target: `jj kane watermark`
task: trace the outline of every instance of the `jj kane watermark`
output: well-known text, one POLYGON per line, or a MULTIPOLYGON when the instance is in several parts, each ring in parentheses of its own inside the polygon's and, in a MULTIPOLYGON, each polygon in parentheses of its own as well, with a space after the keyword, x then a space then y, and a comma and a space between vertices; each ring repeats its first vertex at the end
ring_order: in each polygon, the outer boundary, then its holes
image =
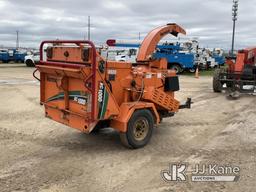
POLYGON ((194 182, 216 182, 220 181, 225 182, 231 182, 238 181, 239 179, 240 168, 237 166, 223 165, 211 164, 205 165, 207 164, 197 164, 193 166, 189 167, 189 165, 185 163, 177 163, 173 164, 170 164, 168 169, 164 170, 161 171, 161 177, 162 177, 164 181, 169 182, 174 181, 181 182, 188 181, 188 178, 189 179, 194 182), (191 168, 189 172, 190 177, 188 177, 188 168, 191 168))

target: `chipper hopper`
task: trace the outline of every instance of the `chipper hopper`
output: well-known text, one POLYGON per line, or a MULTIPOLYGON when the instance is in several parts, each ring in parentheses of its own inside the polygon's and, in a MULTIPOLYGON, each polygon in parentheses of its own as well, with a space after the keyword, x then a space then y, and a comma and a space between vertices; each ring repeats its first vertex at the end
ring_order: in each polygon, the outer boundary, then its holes
POLYGON ((97 51, 94 44, 90 41, 46 41, 42 42, 40 49, 41 54, 40 63, 36 66, 40 73, 40 102, 45 108, 45 116, 53 120, 86 133, 89 133, 101 126, 109 126, 119 131, 122 143, 126 146, 132 148, 138 148, 142 147, 148 143, 152 135, 153 127, 161 122, 162 118, 173 116, 181 108, 190 108, 191 99, 187 100, 186 104, 180 105, 179 101, 175 99, 174 92, 179 90, 179 82, 177 77, 175 71, 167 69, 167 63, 166 59, 154 59, 152 56, 159 41, 166 35, 170 33, 176 36, 180 33, 185 34, 185 30, 175 24, 168 24, 153 30, 145 37, 138 54, 136 63, 109 61, 105 60, 97 51), (43 60, 43 51, 46 46, 47 58, 43 60))

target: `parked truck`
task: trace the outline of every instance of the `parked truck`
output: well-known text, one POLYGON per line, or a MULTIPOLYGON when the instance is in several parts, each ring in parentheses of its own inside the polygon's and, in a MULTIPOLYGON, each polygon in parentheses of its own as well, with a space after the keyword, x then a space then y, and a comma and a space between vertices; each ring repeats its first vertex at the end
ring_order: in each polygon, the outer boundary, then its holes
POLYGON ((223 66, 225 64, 226 58, 225 58, 223 49, 219 48, 215 48, 214 50, 213 48, 212 55, 212 56, 215 60, 217 64, 223 66))
POLYGON ((23 63, 25 59, 25 56, 28 54, 24 51, 15 49, 1 49, 0 52, 0 61, 4 63, 13 62, 17 62, 17 63, 21 62, 23 63))
POLYGON ((38 52, 34 52, 31 54, 26 56, 24 62, 25 63, 27 67, 35 67, 36 64, 39 63, 40 57, 40 53, 38 52))
MULTIPOLYGON (((157 48, 153 55, 154 58, 166 58, 168 63, 168 68, 170 69, 174 69, 177 73, 181 73, 185 70, 192 72, 196 71, 195 70, 195 55, 192 53, 187 52, 183 51, 181 45, 178 43, 165 43, 161 45, 157 45, 157 48)), ((141 45, 140 43, 133 43, 119 42, 115 40, 111 39, 110 39, 106 42, 108 46, 114 47, 124 48, 128 50, 127 52, 128 54, 119 55, 116 59, 116 60, 121 61, 129 61, 134 62, 136 57, 136 53, 133 49, 138 50, 141 45)))

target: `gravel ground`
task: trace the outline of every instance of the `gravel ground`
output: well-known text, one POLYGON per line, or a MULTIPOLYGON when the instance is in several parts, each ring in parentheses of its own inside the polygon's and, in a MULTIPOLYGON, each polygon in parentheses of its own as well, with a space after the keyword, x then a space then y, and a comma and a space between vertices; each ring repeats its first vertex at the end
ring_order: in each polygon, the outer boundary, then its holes
MULTIPOLYGON (((218 94, 211 92, 211 77, 202 77, 198 79, 192 77, 180 76, 181 91, 176 94, 181 101, 187 97, 192 97, 194 103, 191 110, 186 109, 182 110, 173 117, 164 120, 162 124, 155 129, 151 141, 146 147, 136 150, 130 150, 123 147, 120 142, 118 133, 110 129, 105 129, 96 134, 87 135, 45 118, 43 107, 39 105, 39 83, 32 76, 33 68, 28 68, 21 64, 0 64, 0 188, 0 192, 15 191, 42 191, 46 192, 75 191, 123 191, 136 192, 140 191, 159 192, 186 192, 206 192, 210 191, 255 192, 256 160, 256 96, 246 95, 237 100, 228 100, 224 93, 218 94), (161 170, 167 169, 170 163, 185 162, 192 166, 199 164, 211 164, 240 166, 240 179, 236 182, 193 182, 189 181, 183 182, 165 182, 160 175, 161 170)), ((188 172, 189 177, 192 172, 188 172)))

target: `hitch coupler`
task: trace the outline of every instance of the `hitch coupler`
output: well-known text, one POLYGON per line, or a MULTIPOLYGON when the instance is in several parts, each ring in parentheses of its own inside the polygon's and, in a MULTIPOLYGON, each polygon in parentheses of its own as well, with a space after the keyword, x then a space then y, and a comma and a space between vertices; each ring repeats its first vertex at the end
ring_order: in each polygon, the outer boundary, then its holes
POLYGON ((184 108, 190 109, 191 108, 192 100, 191 98, 187 98, 187 100, 185 104, 179 106, 179 109, 186 109, 184 108))

